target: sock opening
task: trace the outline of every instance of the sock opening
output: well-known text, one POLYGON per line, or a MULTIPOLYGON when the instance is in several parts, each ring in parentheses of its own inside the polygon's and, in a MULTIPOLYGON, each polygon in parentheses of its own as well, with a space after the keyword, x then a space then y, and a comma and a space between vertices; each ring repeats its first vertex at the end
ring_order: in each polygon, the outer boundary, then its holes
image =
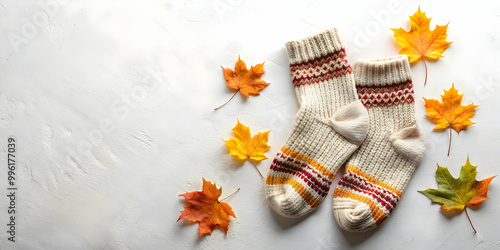
POLYGON ((407 82, 411 82, 411 77, 410 68, 407 56, 403 55, 399 55, 397 56, 368 60, 359 60, 355 63, 354 70, 356 72, 355 77, 355 82, 357 87, 386 87, 403 84, 407 82))

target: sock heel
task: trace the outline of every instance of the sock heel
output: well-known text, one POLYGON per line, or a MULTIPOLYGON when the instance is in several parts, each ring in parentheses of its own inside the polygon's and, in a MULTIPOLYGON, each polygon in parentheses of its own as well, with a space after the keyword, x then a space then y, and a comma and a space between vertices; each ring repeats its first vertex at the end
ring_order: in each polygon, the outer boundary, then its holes
POLYGON ((334 115, 329 119, 320 119, 321 122, 330 126, 338 133, 348 140, 350 142, 356 145, 360 145, 365 138, 368 132, 369 126, 369 116, 367 110, 359 100, 355 101, 343 107, 336 111, 334 115))
POLYGON ((392 144, 396 151, 402 155, 406 156, 407 158, 412 159, 419 161, 421 160, 425 151, 425 134, 422 129, 421 126, 415 123, 411 126, 402 129, 395 133, 391 135, 390 140, 392 144))

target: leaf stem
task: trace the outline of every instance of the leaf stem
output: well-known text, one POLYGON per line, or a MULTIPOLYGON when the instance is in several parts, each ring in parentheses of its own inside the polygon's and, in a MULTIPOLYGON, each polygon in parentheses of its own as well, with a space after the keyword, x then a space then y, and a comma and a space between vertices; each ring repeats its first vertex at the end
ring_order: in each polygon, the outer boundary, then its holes
POLYGON ((449 156, 451 147, 452 132, 451 126, 449 129, 450 133, 449 134, 449 146, 447 154, 447 156, 449 156))
POLYGON ((255 167, 259 173, 262 178, 265 179, 265 178, 261 172, 258 168, 256 164, 251 160, 250 161, 255 167))
POLYGON ((424 86, 426 86, 428 72, 426 62, 424 58, 423 63, 424 61, 425 71, 425 77, 424 86))
POLYGON ((241 189, 239 187, 238 189, 228 196, 219 201, 219 203, 225 200, 233 195, 241 189))
POLYGON ((464 209, 467 217, 471 226, 474 231, 474 233, 478 233, 477 232, 474 227, 471 221, 467 211, 467 207, 464 208, 464 209))
POLYGON ((231 101, 234 97, 240 90, 238 89, 228 101, 220 106, 214 109, 215 110, 216 110, 224 106, 231 101))

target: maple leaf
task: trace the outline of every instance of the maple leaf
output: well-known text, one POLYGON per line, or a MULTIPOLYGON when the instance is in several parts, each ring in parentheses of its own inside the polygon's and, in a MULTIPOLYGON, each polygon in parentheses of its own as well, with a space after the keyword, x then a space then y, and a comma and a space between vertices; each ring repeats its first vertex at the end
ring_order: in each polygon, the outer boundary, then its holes
POLYGON ((427 83, 427 66, 425 60, 436 60, 442 56, 441 53, 445 51, 452 42, 447 42, 446 40, 447 34, 446 33, 448 24, 443 26, 437 25, 435 29, 431 31, 430 28, 430 22, 431 18, 427 18, 424 12, 420 12, 420 6, 418 10, 414 15, 410 16, 409 15, 411 28, 408 32, 402 28, 395 29, 391 29, 394 33, 396 39, 396 43, 403 47, 399 53, 407 55, 411 64, 423 58, 426 73, 424 85, 427 83))
POLYGON ((232 100, 237 93, 240 92, 249 99, 249 95, 259 95, 259 91, 263 89, 270 84, 260 79, 260 78, 265 72, 263 68, 264 67, 264 63, 253 66, 249 70, 244 62, 239 57, 237 62, 236 62, 234 71, 228 68, 224 68, 221 66, 223 70, 224 76, 226 80, 226 84, 229 88, 237 90, 233 95, 227 102, 213 110, 216 110, 222 107, 232 100))
POLYGON ((230 154, 236 156, 240 160, 245 160, 250 159, 263 178, 265 178, 255 164, 267 158, 264 153, 271 147, 267 145, 268 139, 268 135, 270 131, 264 132, 260 132, 252 137, 249 128, 238 121, 236 126, 232 130, 235 136, 235 137, 228 140, 224 141, 228 149, 230 154))
MULTIPOLYGON (((179 195, 184 197, 190 204, 185 207, 177 221, 184 219, 194 222, 199 222, 199 237, 204 234, 211 234, 217 225, 227 234, 229 223, 229 216, 236 217, 230 206, 222 201, 228 198, 229 196, 220 201, 218 199, 222 193, 222 188, 217 189, 216 185, 208 181, 203 178, 203 186, 202 191, 190 192, 179 195)), ((238 189, 233 194, 240 190, 238 189)))
POLYGON ((475 114, 475 110, 479 105, 470 104, 466 106, 461 105, 463 94, 458 94, 458 90, 454 88, 454 83, 448 91, 444 90, 444 95, 441 95, 442 99, 442 103, 434 99, 428 99, 424 98, 427 115, 426 115, 435 125, 434 130, 450 128, 450 135, 448 153, 449 156, 451 146, 452 128, 458 133, 462 130, 475 123, 470 120, 475 114))
POLYGON ((465 210, 468 219, 475 233, 477 233, 473 226, 467 211, 467 206, 473 206, 477 205, 488 198, 487 195, 489 185, 494 176, 488 178, 480 181, 476 181, 477 166, 472 166, 469 161, 468 157, 465 165, 461 167, 460 175, 458 179, 453 178, 448 169, 437 165, 436 178, 438 185, 438 189, 427 189, 419 192, 425 195, 433 202, 442 204, 441 208, 448 211, 456 209, 461 210, 465 210))

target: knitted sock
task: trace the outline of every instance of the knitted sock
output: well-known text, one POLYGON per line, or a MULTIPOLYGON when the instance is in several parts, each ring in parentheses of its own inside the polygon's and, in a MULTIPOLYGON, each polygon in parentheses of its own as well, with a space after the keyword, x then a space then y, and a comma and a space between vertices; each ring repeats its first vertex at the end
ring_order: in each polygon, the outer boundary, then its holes
POLYGON ((331 29, 297 41, 286 42, 290 63, 292 81, 300 106, 291 135, 274 160, 266 180, 266 197, 271 207, 277 212, 284 216, 291 217, 298 217, 311 211, 321 203, 327 195, 334 177, 338 169, 358 147, 365 137, 368 129, 368 114, 357 96, 351 68, 346 59, 344 47, 339 38, 335 29, 331 29))
POLYGON ((368 135, 358 150, 346 163, 346 172, 340 180, 334 192, 333 208, 335 217, 339 225, 344 229, 350 231, 364 231, 376 227, 386 220, 398 202, 414 171, 421 160, 425 150, 425 136, 421 128, 416 122, 414 107, 414 96, 408 60, 406 56, 398 56, 379 60, 369 60, 357 62, 354 67, 356 87, 360 99, 367 109, 370 117, 370 123, 368 135))

